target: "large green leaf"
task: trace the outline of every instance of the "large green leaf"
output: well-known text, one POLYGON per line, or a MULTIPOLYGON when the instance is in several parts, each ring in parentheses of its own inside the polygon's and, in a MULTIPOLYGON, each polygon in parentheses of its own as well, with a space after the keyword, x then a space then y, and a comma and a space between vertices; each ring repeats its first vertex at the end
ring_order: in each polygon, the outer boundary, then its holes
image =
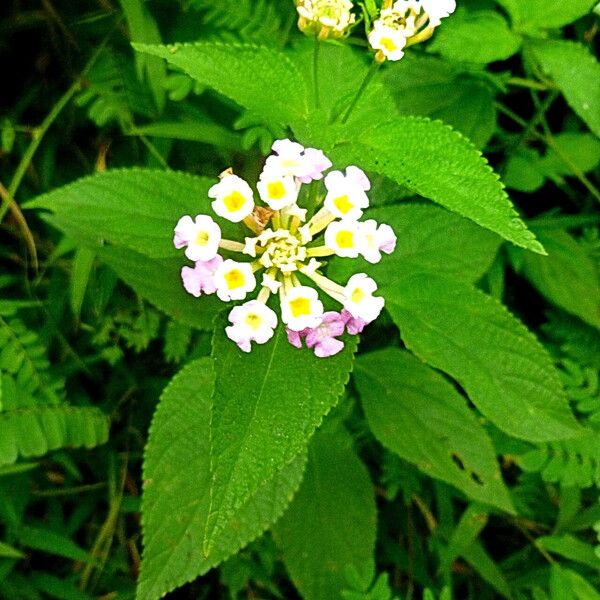
POLYGON ((284 561, 294 583, 305 600, 341 600, 341 591, 347 586, 345 574, 348 567, 354 567, 358 573, 373 572, 376 529, 376 510, 372 484, 367 470, 350 447, 351 440, 341 433, 316 433, 309 448, 309 460, 304 480, 295 498, 275 529, 276 539, 282 550, 284 561))
POLYGON ((178 67, 199 82, 210 87, 271 123, 286 124, 295 119, 301 118, 306 113, 306 92, 304 81, 297 68, 287 55, 272 48, 247 44, 231 44, 216 42, 199 42, 201 43, 166 46, 156 45, 133 44, 138 51, 165 58, 171 65, 178 67))
POLYGON ((212 555, 216 538, 239 509, 256 490, 305 448, 311 436, 329 410, 336 404, 348 380, 356 344, 355 336, 347 341, 345 349, 338 355, 324 359, 317 358, 309 350, 299 350, 288 343, 284 329, 280 327, 271 341, 263 345, 255 345, 250 354, 243 353, 225 336, 222 324, 217 326, 213 346, 213 356, 215 360, 216 382, 213 402, 212 441, 212 459, 213 481, 211 497, 211 512, 206 532, 205 549, 212 555))
POLYGON ((543 295, 554 304, 575 315, 593 326, 600 327, 600 277, 596 263, 579 243, 565 231, 539 230, 538 235, 548 252, 548 256, 543 257, 527 253, 522 257, 524 274, 543 295))
POLYGON ((484 275, 493 262, 501 241, 499 237, 467 220, 442 208, 432 205, 412 203, 376 208, 368 211, 367 216, 381 223, 390 224, 397 236, 396 250, 389 256, 384 255, 380 263, 371 266, 364 260, 337 258, 332 262, 329 273, 337 282, 347 279, 351 274, 367 270, 382 289, 393 285, 396 280, 414 271, 429 271, 448 275, 469 282, 474 282, 484 275))
POLYGON ((581 44, 565 40, 537 40, 531 42, 529 46, 544 72, 553 79, 562 92, 571 107, 596 135, 600 136, 600 70, 600 64, 590 52, 581 44))
POLYGON ((539 29, 562 27, 591 12, 595 0, 526 0, 497 0, 507 11, 511 18, 515 30, 527 32, 539 29))
POLYGON ((174 249, 172 241, 174 227, 181 216, 188 214, 192 216, 211 211, 207 193, 212 182, 208 179, 177 172, 146 169, 120 169, 108 171, 83 178, 28 202, 25 207, 52 211, 47 220, 83 245, 94 246, 106 243, 134 250, 148 257, 166 257, 180 255, 184 261, 182 254, 174 249))
POLYGON ((532 441, 547 441, 572 437, 578 434, 579 428, 571 412, 558 375, 548 354, 532 334, 497 301, 467 284, 431 273, 418 273, 397 282, 393 287, 385 290, 388 310, 399 327, 402 338, 408 347, 424 361, 446 372, 459 382, 478 409, 498 427, 510 435, 532 441))
POLYGON ((521 45, 521 37, 510 30, 506 21, 501 15, 496 12, 487 10, 469 11, 460 8, 436 33, 428 49, 441 54, 450 60, 480 63, 487 63, 507 59, 518 51, 521 45), (473 40, 478 40, 474 45, 473 40))
POLYGON ((353 163, 386 176, 395 181, 496 233, 517 245, 544 254, 544 249, 517 214, 496 174, 467 139, 439 121, 433 121, 423 118, 401 117, 356 134, 353 141, 338 145, 333 154, 340 163, 353 163))
POLYGON ((213 550, 209 558, 202 553, 204 534, 209 511, 211 478, 210 465, 210 433, 211 397, 214 385, 214 376, 212 360, 205 358, 189 364, 176 376, 164 391, 154 417, 145 453, 144 470, 144 491, 142 505, 142 520, 144 536, 144 549, 137 595, 138 600, 156 600, 166 593, 206 572, 258 536, 282 514, 300 483, 306 458, 302 453, 249 496, 234 516, 215 538, 213 550))
POLYGON ((395 349, 386 349, 361 356, 356 362, 354 375, 370 428, 381 443, 404 459, 411 462, 428 475, 440 479, 457 487, 469 497, 510 512, 514 511, 508 492, 503 483, 493 447, 483 428, 455 388, 440 375, 406 352, 395 349))

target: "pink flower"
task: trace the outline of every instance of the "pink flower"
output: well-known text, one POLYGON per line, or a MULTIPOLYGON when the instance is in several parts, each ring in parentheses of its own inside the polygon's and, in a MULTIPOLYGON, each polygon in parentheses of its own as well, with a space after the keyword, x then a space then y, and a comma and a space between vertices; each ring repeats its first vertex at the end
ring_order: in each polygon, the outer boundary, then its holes
POLYGON ((305 148, 301 145, 287 139, 274 141, 272 149, 275 154, 267 158, 265 168, 274 169, 288 175, 293 175, 299 182, 307 184, 314 180, 319 180, 323 178, 323 172, 331 167, 332 163, 321 150, 313 148, 305 148))
POLYGON ((313 349, 316 356, 321 358, 332 356, 340 352, 344 347, 344 343, 336 338, 342 335, 344 332, 346 324, 340 313, 330 311, 324 313, 322 323, 316 327, 307 329, 297 332, 287 329, 288 339, 291 344, 298 348, 302 347, 301 341, 304 337, 307 347, 313 349))
POLYGON ((193 269, 186 266, 181 269, 181 276, 184 287, 188 293, 196 297, 200 297, 202 293, 207 294, 215 294, 216 288, 214 281, 214 273, 223 261, 222 256, 218 255, 208 261, 197 261, 193 269))
POLYGON ((343 309, 341 313, 341 317, 345 323, 346 331, 351 335, 356 335, 362 333, 365 327, 368 323, 362 319, 353 317, 351 313, 347 310, 343 309))

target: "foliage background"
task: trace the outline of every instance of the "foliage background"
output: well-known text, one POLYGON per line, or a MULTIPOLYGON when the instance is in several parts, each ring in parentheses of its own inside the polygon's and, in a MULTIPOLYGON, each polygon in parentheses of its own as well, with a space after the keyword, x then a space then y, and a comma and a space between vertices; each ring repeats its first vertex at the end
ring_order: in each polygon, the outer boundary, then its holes
MULTIPOLYGON (((174 565, 161 570, 162 557, 149 552, 137 597, 154 598, 208 571, 169 596, 185 598, 451 598, 598 599, 600 559, 597 552, 600 396, 600 303, 598 214, 600 146, 599 19, 587 1, 464 1, 428 44, 412 49, 398 65, 386 65, 346 129, 323 127, 324 110, 295 125, 295 134, 326 147, 348 134, 361 152, 337 148, 336 159, 384 172, 373 191, 374 215, 391 221, 399 235, 397 260, 378 268, 380 280, 391 279, 389 315, 364 333, 351 382, 309 446, 272 481, 271 504, 249 507, 239 536, 225 541, 218 570, 201 562, 199 541, 178 533, 168 515, 188 516, 186 501, 199 497, 200 482, 163 459, 161 448, 173 445, 181 463, 198 473, 206 471, 206 428, 182 433, 210 410, 211 312, 203 311, 163 274, 182 262, 166 252, 174 217, 195 209, 208 181, 164 173, 168 168, 210 178, 230 164, 247 177, 255 177, 273 139, 286 134, 288 113, 303 102, 282 56, 308 73, 313 49, 296 30, 293 4, 276 0, 174 0, 14 1, 0 6, 2 236, 0 248, 0 597, 8 600, 134 598, 141 562, 142 465, 150 424, 161 393, 161 412, 182 416, 156 434, 156 455, 147 450, 146 467, 163 486, 148 497, 143 524, 159 531, 158 546, 178 547, 174 565), (426 201, 431 198, 525 246, 535 247, 530 235, 512 220, 495 183, 484 181, 475 161, 462 163, 467 146, 441 128, 428 138, 420 120, 403 121, 403 128, 377 122, 387 113, 440 119, 468 137, 500 174, 520 214, 548 252, 547 258, 520 248, 426 201), (170 65, 153 53, 134 52, 130 45, 204 40, 201 59, 179 53, 170 65), (517 381, 499 380, 495 393, 485 386, 488 375, 469 368, 474 353, 494 365, 514 367, 517 381), (548 405, 566 397, 580 426, 576 437, 565 406, 548 421, 548 405), (65 189, 60 186, 108 168, 103 192, 92 179, 65 189), (545 350, 498 306, 499 299, 541 340, 545 350), (128 167, 155 168, 161 175, 114 170, 128 167), (261 44, 265 49, 240 52, 239 42, 261 44), (300 485, 291 505, 271 531, 259 536, 281 514, 300 485), (461 348, 468 360, 453 361, 452 343, 461 348), (404 346, 451 378, 441 375, 406 352, 404 346), (449 183, 443 174, 454 168, 462 176, 449 183), (490 197, 499 211, 485 213, 490 197), (197 80, 185 74, 188 58, 197 80), (489 483, 481 473, 503 476, 489 483), (530 390, 522 372, 535 378, 530 390), (195 422, 181 407, 198 412, 195 422)), ((368 55, 359 42, 353 49, 328 46, 321 50, 321 94, 328 110, 336 114, 351 99, 367 69, 368 55)), ((330 362, 331 377, 314 396, 335 405, 349 368, 330 362)))

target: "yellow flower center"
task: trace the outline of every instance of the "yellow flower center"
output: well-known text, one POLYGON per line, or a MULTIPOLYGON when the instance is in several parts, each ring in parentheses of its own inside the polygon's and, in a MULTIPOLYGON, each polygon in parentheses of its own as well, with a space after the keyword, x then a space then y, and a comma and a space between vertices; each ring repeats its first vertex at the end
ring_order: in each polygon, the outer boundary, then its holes
POLYGON ((334 204, 338 209, 341 213, 345 214, 349 212, 354 206, 346 194, 342 196, 338 197, 334 200, 334 204))
POLYGON ((246 198, 241 193, 237 191, 233 191, 230 195, 224 197, 223 201, 225 206, 229 212, 235 212, 239 210, 246 202, 246 198))
POLYGON ((288 302, 293 316, 296 317, 307 315, 310 315, 310 300, 306 298, 298 298, 288 302))
POLYGON ((354 236, 353 232, 349 231, 339 231, 336 236, 336 242, 339 248, 347 249, 354 247, 354 236))
POLYGON ((355 288, 352 293, 351 296, 351 301, 358 304, 359 303, 364 299, 366 295, 362 289, 360 288, 355 288))
POLYGON ((397 46, 392 39, 386 37, 382 38, 381 38, 380 42, 383 47, 389 52, 391 52, 397 49, 397 46))
POLYGON ((195 241, 196 245, 205 246, 208 244, 210 238, 209 234, 205 231, 199 231, 197 234, 196 239, 195 241))
POLYGON ((249 313, 245 318, 245 323, 255 331, 259 329, 262 323, 262 319, 258 314, 254 313, 249 313))
POLYGON ((244 275, 239 269, 233 269, 225 274, 224 278, 229 289, 236 289, 242 287, 245 283, 245 279, 244 275))
POLYGON ((275 182, 270 182, 267 186, 267 190, 269 198, 276 200, 280 200, 284 197, 286 192, 285 187, 281 181, 277 181, 275 182))

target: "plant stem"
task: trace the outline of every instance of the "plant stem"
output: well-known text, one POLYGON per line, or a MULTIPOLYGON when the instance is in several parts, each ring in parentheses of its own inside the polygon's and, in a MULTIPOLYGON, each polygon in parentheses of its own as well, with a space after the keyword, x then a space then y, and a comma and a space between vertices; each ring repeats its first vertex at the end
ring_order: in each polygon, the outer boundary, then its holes
POLYGON ((347 122, 354 109, 366 90, 378 69, 381 63, 374 60, 369 69, 361 85, 346 112, 341 120, 341 123, 344 124, 347 122))
POLYGON ((511 77, 507 82, 509 85, 542 91, 547 91, 548 89, 552 89, 552 86, 530 79, 523 78, 517 77, 511 77))

